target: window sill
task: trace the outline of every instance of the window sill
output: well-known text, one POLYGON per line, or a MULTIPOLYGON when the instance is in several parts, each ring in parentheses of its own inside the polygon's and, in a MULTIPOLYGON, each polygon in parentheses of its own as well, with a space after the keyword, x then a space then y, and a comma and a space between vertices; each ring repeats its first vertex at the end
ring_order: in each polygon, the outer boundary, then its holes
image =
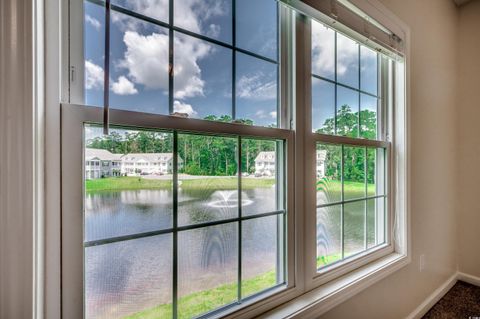
POLYGON ((389 255, 338 278, 319 287, 315 288, 292 300, 264 314, 261 318, 318 318, 318 316, 326 312, 377 282, 400 269, 410 263, 410 257, 397 253, 393 253, 389 255))

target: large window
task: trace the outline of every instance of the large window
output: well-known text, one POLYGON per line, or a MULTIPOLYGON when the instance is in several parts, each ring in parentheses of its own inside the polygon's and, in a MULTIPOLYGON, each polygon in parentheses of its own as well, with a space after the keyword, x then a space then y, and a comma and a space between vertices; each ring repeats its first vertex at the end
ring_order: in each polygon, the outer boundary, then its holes
MULTIPOLYGON (((403 67, 401 53, 379 41, 386 31, 371 24, 363 30, 346 26, 342 11, 362 20, 357 12, 346 8, 328 14, 327 2, 260 0, 69 0, 68 99, 62 108, 62 309, 64 318, 179 318, 256 316, 321 285, 335 284, 337 278, 397 253, 405 256, 405 219, 405 169, 400 166, 405 160, 403 67), (366 29, 375 33, 362 35, 366 29), (336 17, 334 24, 328 16, 336 17)), ((388 37, 394 44, 396 39, 392 33, 388 37)))

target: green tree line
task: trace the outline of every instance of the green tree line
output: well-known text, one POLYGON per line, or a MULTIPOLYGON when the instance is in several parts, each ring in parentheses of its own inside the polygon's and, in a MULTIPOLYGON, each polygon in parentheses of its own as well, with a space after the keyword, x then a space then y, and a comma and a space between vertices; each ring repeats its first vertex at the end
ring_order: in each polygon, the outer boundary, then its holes
MULTIPOLYGON (((178 154, 183 160, 183 167, 179 172, 194 175, 206 175, 229 176, 237 174, 238 142, 237 137, 223 136, 216 136, 178 133, 178 154)), ((97 137, 87 141, 87 147, 105 149, 113 153, 125 154, 130 153, 171 153, 173 149, 173 133, 169 132, 147 131, 124 131, 122 135, 117 131, 112 131, 110 135, 97 137)), ((359 137, 371 139, 376 139, 376 113, 368 110, 353 113, 349 105, 343 105, 337 112, 336 118, 328 118, 317 132, 325 134, 334 134, 351 137, 359 137)), ((344 180, 362 182, 365 178, 365 159, 367 156, 367 178, 369 183, 374 183, 375 165, 375 149, 344 146, 344 180)), ((242 172, 252 174, 255 170, 255 159, 261 151, 276 151, 278 142, 272 140, 252 139, 242 138, 241 153, 242 172)), ((330 145, 318 145, 317 150, 327 150, 326 173, 327 178, 341 180, 341 166, 342 150, 340 146, 330 145)), ((207 120, 226 122, 231 122, 232 118, 228 116, 217 117, 208 115, 207 120)), ((251 121, 245 120, 245 124, 253 125, 251 121)))
MULTIPOLYGON (((195 175, 230 176, 237 174, 238 160, 238 137, 178 133, 178 155, 184 161, 180 173, 195 175)), ((173 153, 173 133, 169 132, 147 131, 125 131, 122 136, 118 131, 113 131, 107 136, 99 136, 87 141, 87 146, 91 148, 104 149, 116 154, 141 153, 173 153)), ((255 159, 261 151, 275 151, 277 142, 271 140, 253 139, 242 138, 241 155, 242 173, 252 174, 255 170, 255 159)), ((206 120, 226 122, 231 122, 231 117, 227 116, 218 117, 210 116, 206 120)), ((244 122, 251 125, 251 121, 244 122)))

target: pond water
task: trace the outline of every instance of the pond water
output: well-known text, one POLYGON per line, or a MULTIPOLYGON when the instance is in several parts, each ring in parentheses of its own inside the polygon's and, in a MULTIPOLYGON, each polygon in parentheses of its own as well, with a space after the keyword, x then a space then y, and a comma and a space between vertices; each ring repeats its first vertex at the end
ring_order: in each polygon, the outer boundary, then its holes
MULTIPOLYGON (((85 297, 87 318, 121 318, 158 305, 172 303, 173 239, 172 233, 89 247, 85 249, 85 297)), ((87 193, 85 200, 85 242, 171 228, 173 224, 173 192, 169 190, 136 190, 127 191, 87 193)), ((238 267, 239 226, 237 222, 178 232, 178 289, 179 297, 227 284, 236 290, 238 267)), ((277 258, 277 229, 280 219, 276 216, 269 216, 242 221, 242 278, 247 279, 276 270, 277 258)), ((236 190, 187 191, 179 189, 178 222, 180 226, 237 217, 238 194, 236 190)), ((271 212, 276 210, 275 187, 246 189, 242 193, 242 214, 249 215, 271 212)), ((235 301, 234 297, 225 295, 220 305, 235 301)), ((180 299, 179 312, 183 305, 180 299)))

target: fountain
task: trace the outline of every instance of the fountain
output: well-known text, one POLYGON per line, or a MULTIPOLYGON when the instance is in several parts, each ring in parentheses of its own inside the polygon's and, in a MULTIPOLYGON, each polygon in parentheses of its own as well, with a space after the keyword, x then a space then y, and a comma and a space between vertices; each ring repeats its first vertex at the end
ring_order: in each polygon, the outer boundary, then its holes
MULTIPOLYGON (((207 206, 215 208, 233 208, 238 207, 238 195, 238 190, 222 190, 221 191, 217 191, 212 194, 212 198, 216 199, 209 202, 207 206)), ((247 206, 253 203, 243 191, 242 194, 242 206, 247 206)))

